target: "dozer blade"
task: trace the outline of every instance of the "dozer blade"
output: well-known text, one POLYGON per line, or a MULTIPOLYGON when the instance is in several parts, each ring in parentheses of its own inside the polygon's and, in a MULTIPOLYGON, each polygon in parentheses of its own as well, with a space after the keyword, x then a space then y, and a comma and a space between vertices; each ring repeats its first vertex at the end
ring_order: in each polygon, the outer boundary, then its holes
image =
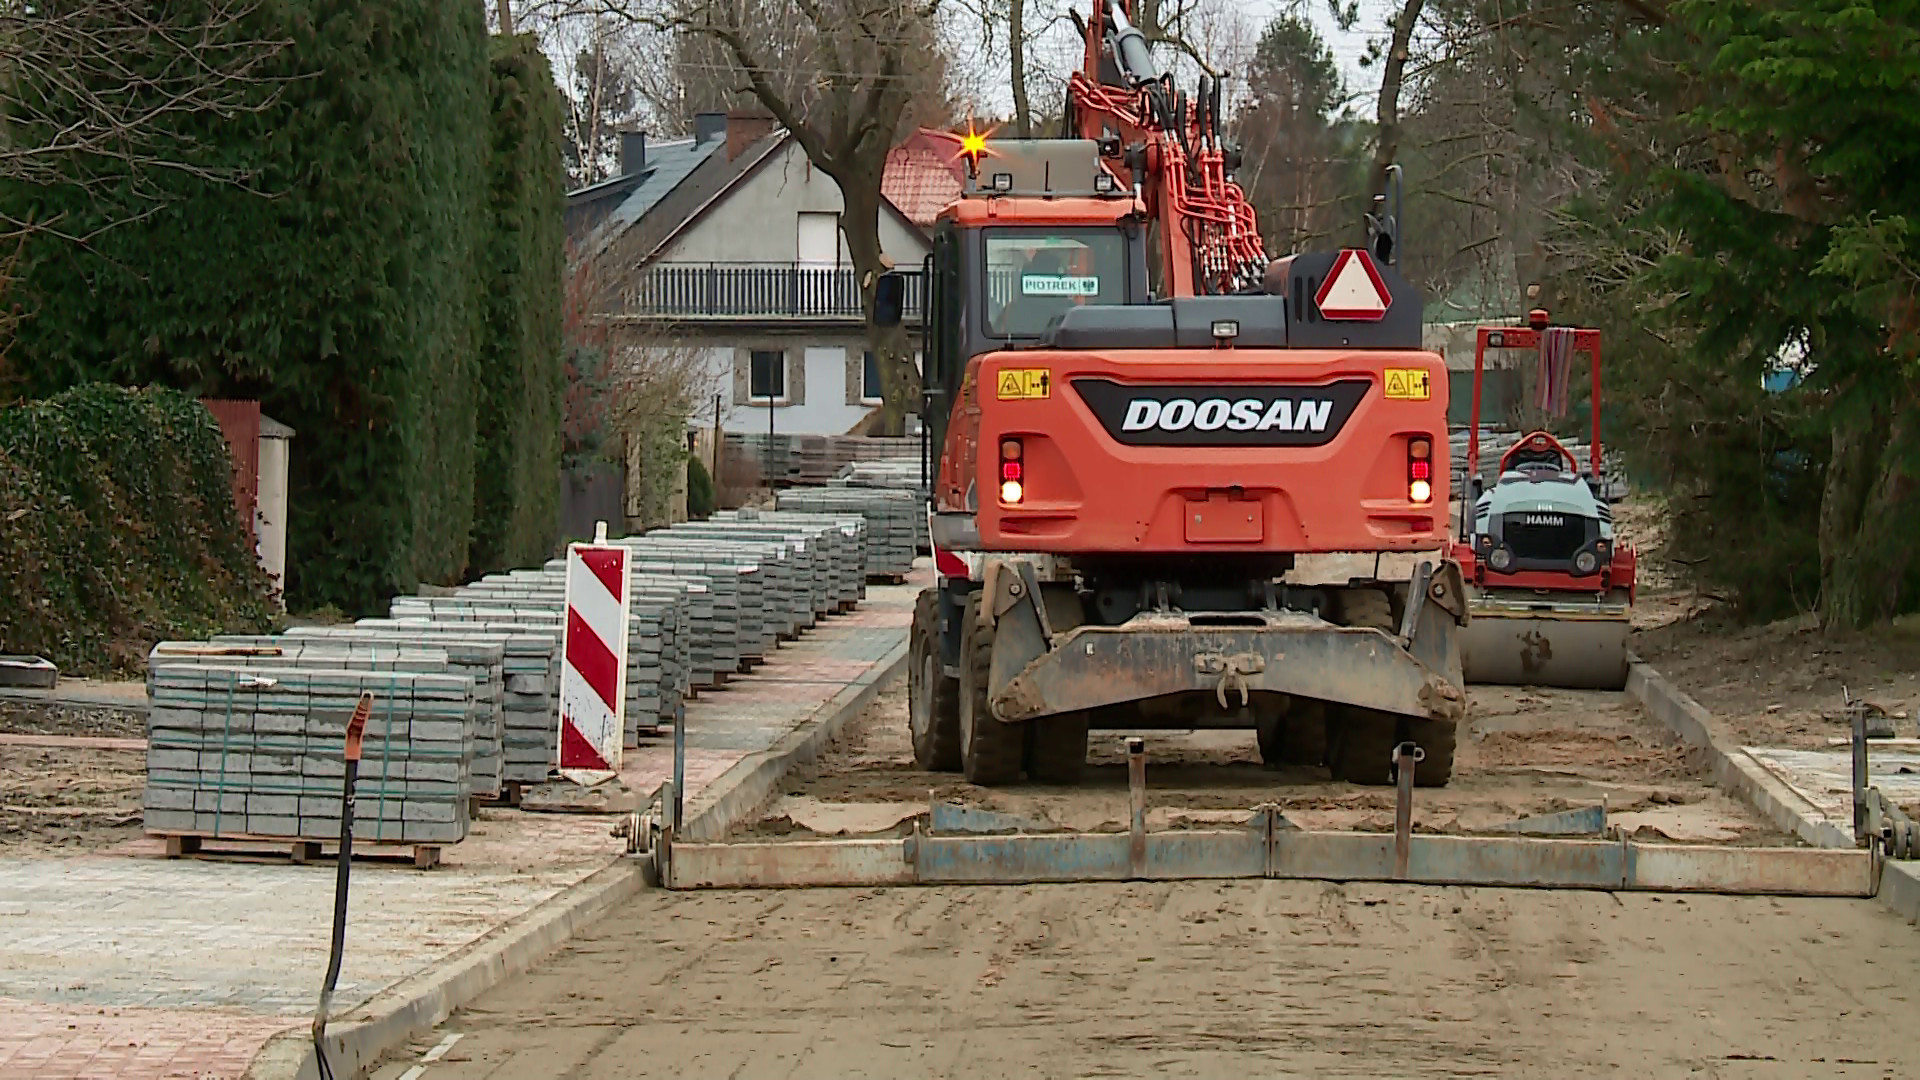
POLYGON ((1468 683, 1536 686, 1557 688, 1623 690, 1628 676, 1627 641, 1630 625, 1626 603, 1567 600, 1545 601, 1530 595, 1521 600, 1492 594, 1472 594, 1469 603, 1471 618, 1461 635, 1461 654, 1464 677, 1468 683))

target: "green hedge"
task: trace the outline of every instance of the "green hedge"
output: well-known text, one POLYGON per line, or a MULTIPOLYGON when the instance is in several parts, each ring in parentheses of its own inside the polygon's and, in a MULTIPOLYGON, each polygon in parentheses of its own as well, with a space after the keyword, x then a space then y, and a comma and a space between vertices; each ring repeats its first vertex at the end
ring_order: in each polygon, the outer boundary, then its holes
MULTIPOLYGON (((226 117, 169 115, 195 166, 240 171, 244 183, 220 183, 177 169, 89 162, 91 185, 0 186, 0 214, 59 222, 63 236, 93 236, 85 245, 44 234, 28 245, 15 295, 27 314, 11 354, 39 396, 85 381, 169 384, 196 395, 259 399, 265 413, 293 427, 288 602, 365 613, 421 581, 452 582, 466 572, 474 520, 476 426, 490 247, 491 73, 482 5, 423 0, 260 0, 234 34, 292 42, 271 64, 281 82, 260 86, 264 109, 226 117)), ((214 0, 184 0, 167 11, 206 10, 214 0)))
POLYGON ((259 632, 271 622, 270 583, 257 565, 250 530, 243 530, 234 509, 229 452, 215 419, 198 401, 166 389, 135 390, 91 384, 33 404, 0 409, 0 640, 0 652, 45 655, 70 672, 95 674, 137 668, 154 641, 170 637, 202 637, 225 630, 259 632))
POLYGON ((540 562, 550 553, 558 520, 561 406, 563 383, 561 318, 564 266, 562 135, 565 111, 547 60, 533 35, 492 39, 492 223, 486 254, 485 338, 480 352, 476 511, 470 564, 475 573, 540 562))

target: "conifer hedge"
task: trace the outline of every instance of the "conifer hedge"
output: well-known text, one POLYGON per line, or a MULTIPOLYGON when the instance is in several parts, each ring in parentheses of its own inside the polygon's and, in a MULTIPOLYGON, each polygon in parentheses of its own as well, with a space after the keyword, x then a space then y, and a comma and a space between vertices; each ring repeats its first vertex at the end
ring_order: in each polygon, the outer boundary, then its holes
POLYGON ((13 295, 27 314, 10 356, 38 396, 88 381, 173 385, 196 395, 259 399, 265 413, 293 427, 288 603, 296 609, 333 605, 353 613, 383 609, 392 593, 464 576, 474 553, 493 563, 536 554, 537 522, 553 530, 551 457, 560 417, 537 353, 558 357, 558 327, 526 307, 559 290, 561 156, 538 128, 554 121, 551 79, 519 43, 491 58, 482 5, 425 0, 261 0, 235 34, 287 42, 258 91, 263 108, 230 116, 166 116, 195 170, 89 161, 90 184, 0 187, 0 213, 60 224, 28 244, 13 295), (483 475, 482 513, 505 523, 476 531, 476 479, 483 475), (238 184, 206 179, 206 169, 244 175, 238 184), (498 133, 491 114, 497 102, 505 114, 498 133))
POLYGON ((563 104, 546 59, 532 35, 492 39, 492 92, 491 221, 486 258, 485 340, 480 353, 476 510, 470 569, 479 572, 538 562, 547 555, 556 533, 561 443, 559 421, 564 384, 561 350, 564 260, 564 174, 556 164, 562 161, 563 104))

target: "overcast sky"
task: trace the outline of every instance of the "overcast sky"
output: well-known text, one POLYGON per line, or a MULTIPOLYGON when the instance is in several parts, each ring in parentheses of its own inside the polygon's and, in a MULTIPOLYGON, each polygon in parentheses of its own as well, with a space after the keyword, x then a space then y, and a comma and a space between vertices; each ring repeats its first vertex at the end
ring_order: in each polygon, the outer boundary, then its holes
MULTIPOLYGON (((1389 20, 1396 6, 1389 0, 1359 0, 1360 18, 1352 32, 1341 32, 1329 12, 1327 0, 1246 0, 1236 5, 1249 26, 1253 40, 1275 14, 1288 9, 1303 11, 1313 22, 1337 60, 1355 106, 1370 112, 1377 92, 1378 75, 1359 66, 1371 40, 1385 40, 1389 20)), ((981 79, 979 94, 984 110, 1006 115, 1011 112, 1011 92, 1005 81, 1006 59, 1003 51, 986 61, 974 61, 991 74, 981 79)), ((1064 23, 1035 49, 1047 56, 1074 48, 1072 26, 1064 23)), ((1091 0, 1065 0, 1061 5, 1085 9, 1091 0)), ((1227 63, 1227 58, 1217 56, 1215 63, 1227 63)))

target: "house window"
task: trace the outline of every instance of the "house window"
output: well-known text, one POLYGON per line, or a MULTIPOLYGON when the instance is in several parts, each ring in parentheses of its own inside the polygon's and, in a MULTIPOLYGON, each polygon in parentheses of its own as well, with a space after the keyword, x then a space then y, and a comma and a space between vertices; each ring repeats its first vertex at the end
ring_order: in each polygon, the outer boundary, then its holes
POLYGON ((875 352, 869 350, 864 353, 861 398, 863 404, 879 404, 884 400, 883 385, 875 352))
POLYGON ((783 399, 787 396, 785 352, 778 350, 756 350, 751 351, 749 361, 749 395, 752 400, 783 399))

